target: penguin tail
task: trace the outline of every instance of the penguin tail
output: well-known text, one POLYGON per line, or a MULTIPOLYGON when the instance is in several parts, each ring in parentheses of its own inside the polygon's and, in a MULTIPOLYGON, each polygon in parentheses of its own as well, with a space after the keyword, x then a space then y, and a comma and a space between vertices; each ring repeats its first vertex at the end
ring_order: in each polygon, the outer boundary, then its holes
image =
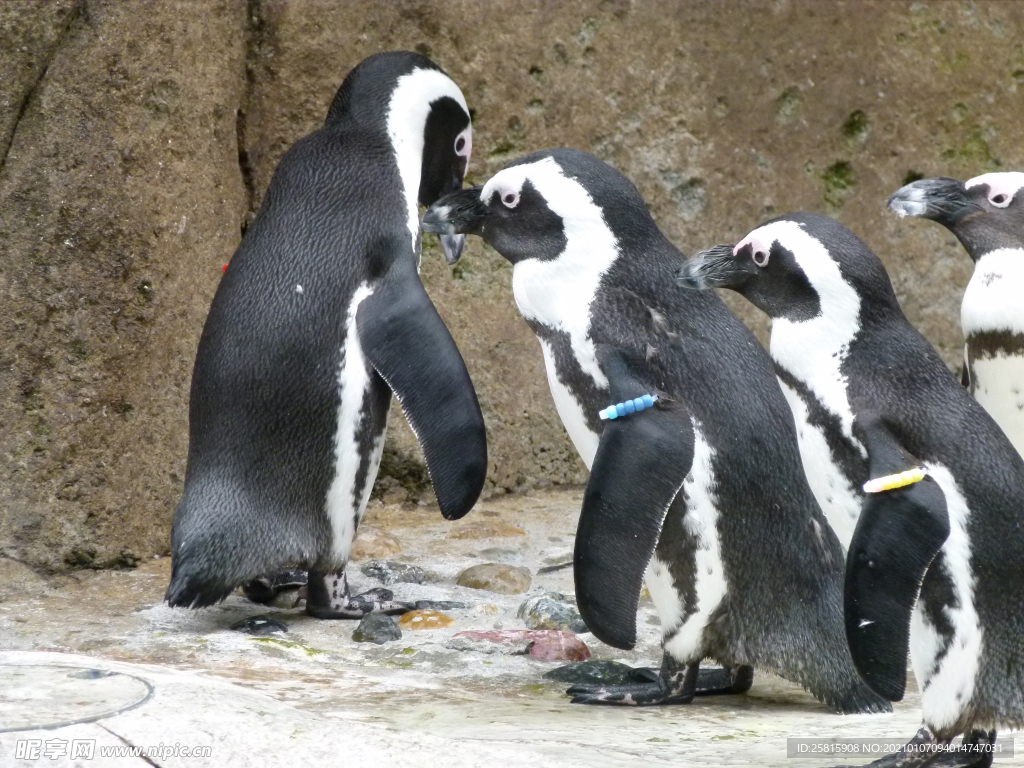
POLYGON ((197 608, 207 607, 222 601, 233 591, 235 584, 226 584, 223 579, 196 571, 188 567, 181 567, 179 562, 172 565, 172 578, 163 599, 172 607, 197 608))
POLYGON ((225 599, 236 587, 259 575, 250 552, 241 537, 243 532, 252 529, 245 526, 237 504, 225 503, 232 498, 229 494, 213 495, 200 483, 190 483, 176 510, 172 531, 172 575, 164 600, 172 607, 200 608, 213 605, 225 599))

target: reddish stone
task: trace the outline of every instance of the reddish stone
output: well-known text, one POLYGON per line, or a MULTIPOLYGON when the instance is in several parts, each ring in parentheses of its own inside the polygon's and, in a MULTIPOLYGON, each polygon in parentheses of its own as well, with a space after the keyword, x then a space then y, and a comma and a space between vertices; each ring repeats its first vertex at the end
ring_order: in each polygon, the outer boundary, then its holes
POLYGON ((469 631, 457 633, 452 639, 452 646, 467 651, 471 646, 464 642, 460 644, 459 637, 471 641, 487 641, 504 646, 503 652, 510 654, 529 653, 532 657, 547 660, 570 661, 586 661, 591 655, 587 645, 573 633, 553 630, 488 630, 484 631, 469 631))

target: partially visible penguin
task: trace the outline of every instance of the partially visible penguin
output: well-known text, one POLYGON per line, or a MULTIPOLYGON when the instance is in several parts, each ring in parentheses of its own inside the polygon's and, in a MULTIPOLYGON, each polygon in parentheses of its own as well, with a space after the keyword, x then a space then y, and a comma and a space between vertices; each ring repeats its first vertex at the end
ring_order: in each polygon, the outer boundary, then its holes
MULTIPOLYGON (((172 577, 165 599, 173 606, 206 606, 224 598, 234 587, 288 564, 310 568, 306 612, 321 618, 355 618, 369 612, 404 610, 384 589, 351 597, 343 569, 379 467, 392 392, 397 396, 421 446, 442 514, 450 520, 465 515, 478 497, 487 471, 484 423, 464 361, 419 280, 420 233, 418 207, 461 187, 471 152, 471 121, 461 89, 432 61, 415 53, 395 52, 370 56, 349 73, 331 104, 324 125, 292 146, 280 160, 260 209, 228 267, 216 293, 199 344, 190 397, 190 440, 184 493, 175 513, 172 537, 172 577)), ((456 258, 463 241, 446 237, 442 243, 449 258, 456 258)))
POLYGON ((887 711, 890 706, 867 688, 854 669, 843 632, 841 596, 844 552, 815 502, 801 467, 792 418, 777 385, 770 361, 754 337, 714 294, 682 294, 670 283, 682 256, 659 231, 636 188, 616 170, 583 152, 551 149, 516 160, 480 187, 445 196, 426 212, 424 229, 445 234, 478 234, 514 265, 512 285, 518 307, 540 342, 551 392, 561 419, 590 472, 578 527, 574 558, 576 596, 583 619, 598 639, 618 648, 634 647, 639 594, 644 576, 662 623, 664 653, 661 671, 644 670, 622 686, 579 686, 569 689, 579 703, 641 705, 689 702, 696 693, 741 693, 751 686, 752 667, 771 671, 803 685, 819 699, 844 712, 887 711), (704 657, 716 658, 728 671, 697 677, 704 657), (602 421, 601 412, 620 402, 621 417, 602 421))
POLYGON ((901 216, 916 216, 934 220, 946 227, 959 239, 976 265, 962 302, 961 323, 965 339, 964 383, 1007 434, 1019 453, 1024 454, 1024 172, 985 173, 964 183, 948 178, 923 179, 904 186, 889 199, 888 207, 901 216))
POLYGON ((796 415, 806 470, 823 478, 816 488, 825 510, 844 517, 852 504, 860 513, 849 548, 845 586, 845 621, 853 659, 871 687, 890 700, 900 700, 905 690, 908 647, 921 695, 924 725, 905 749, 871 764, 881 766, 981 766, 990 764, 996 728, 1024 726, 1024 462, 990 416, 956 381, 931 345, 906 321, 881 261, 861 240, 839 223, 822 215, 798 213, 777 218, 752 231, 735 246, 718 246, 696 255, 683 266, 678 281, 690 288, 730 287, 772 316, 771 353, 796 415), (970 750, 939 755, 935 750, 963 732, 970 750))

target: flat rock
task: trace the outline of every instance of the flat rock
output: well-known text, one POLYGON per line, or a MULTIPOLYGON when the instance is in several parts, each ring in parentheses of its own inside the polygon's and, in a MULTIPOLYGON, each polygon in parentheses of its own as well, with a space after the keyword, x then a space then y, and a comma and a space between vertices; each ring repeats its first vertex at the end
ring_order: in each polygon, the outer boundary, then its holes
POLYGON ((544 673, 543 678, 571 684, 595 684, 618 685, 625 684, 631 680, 633 668, 625 664, 613 661, 583 661, 561 666, 544 673))
POLYGON ((399 618, 398 625, 402 630, 425 630, 445 628, 455 624, 454 619, 438 611, 430 610, 414 610, 404 614, 399 618))
POLYGON ((472 523, 450 530, 446 537, 450 539, 484 539, 517 536, 525 536, 525 532, 521 527, 498 521, 482 521, 472 523))
POLYGON ((370 527, 360 527, 356 538, 351 549, 350 556, 351 560, 381 559, 402 552, 402 546, 397 537, 383 530, 370 527))
POLYGON ((427 572, 420 567, 391 561, 372 560, 361 567, 361 571, 364 575, 377 579, 387 585, 398 583, 426 584, 429 580, 427 572))
POLYGON ((374 613, 363 617, 356 629, 353 631, 352 638, 354 642, 368 642, 378 644, 383 644, 402 638, 402 633, 398 623, 390 616, 384 614, 374 613))
POLYGON ((547 630, 489 630, 462 632, 455 634, 446 646, 455 650, 488 653, 499 653, 507 655, 521 655, 528 654, 535 658, 547 660, 584 661, 590 657, 590 652, 585 643, 571 633, 547 630))
POLYGON ((487 563, 469 567, 461 572, 455 582, 460 586, 494 592, 501 594, 520 594, 525 592, 529 589, 532 579, 529 569, 525 568, 493 563, 487 563))
POLYGON ((517 615, 530 629, 541 630, 555 630, 579 633, 588 631, 575 605, 565 596, 559 593, 550 592, 529 599, 520 605, 517 615))

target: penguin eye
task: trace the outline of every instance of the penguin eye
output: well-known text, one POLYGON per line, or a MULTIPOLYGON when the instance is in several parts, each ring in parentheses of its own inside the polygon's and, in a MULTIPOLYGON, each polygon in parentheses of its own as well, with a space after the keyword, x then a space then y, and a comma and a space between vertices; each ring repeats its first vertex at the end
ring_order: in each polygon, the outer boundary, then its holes
POLYGON ((519 196, 518 192, 508 191, 503 193, 501 198, 504 205, 509 208, 513 208, 519 203, 519 196))
POLYGON ((759 267, 765 267, 769 260, 769 252, 762 250, 755 250, 752 256, 754 263, 759 267))
POLYGON ((461 153, 465 146, 466 141, 464 136, 460 135, 456 140, 455 145, 455 149, 456 153, 461 153))
POLYGON ((1008 204, 1009 200, 1007 195, 1003 193, 999 193, 989 198, 990 203, 998 207, 1004 207, 1008 204))

